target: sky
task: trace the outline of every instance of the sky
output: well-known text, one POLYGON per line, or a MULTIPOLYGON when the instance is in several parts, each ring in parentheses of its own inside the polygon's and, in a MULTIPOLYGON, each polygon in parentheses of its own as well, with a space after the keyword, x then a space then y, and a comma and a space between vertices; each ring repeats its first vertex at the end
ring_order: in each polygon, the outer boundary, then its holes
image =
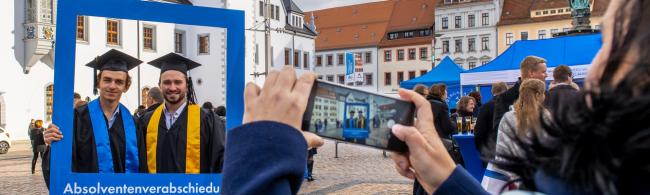
POLYGON ((294 0, 294 1, 302 10, 306 12, 309 11, 338 7, 356 4, 360 4, 370 2, 382 1, 380 0, 294 0))

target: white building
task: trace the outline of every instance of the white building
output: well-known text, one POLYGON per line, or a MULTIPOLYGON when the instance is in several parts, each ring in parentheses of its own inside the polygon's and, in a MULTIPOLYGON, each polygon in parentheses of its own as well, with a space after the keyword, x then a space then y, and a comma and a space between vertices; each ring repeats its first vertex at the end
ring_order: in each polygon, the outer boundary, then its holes
POLYGON ((493 60, 497 55, 497 42, 496 25, 499 19, 500 10, 500 5, 499 0, 443 0, 438 3, 435 12, 435 33, 443 35, 437 39, 435 46, 435 57, 441 59, 448 55, 459 65, 466 69, 474 68, 493 60))
MULTIPOLYGON (((177 52, 204 65, 190 72, 193 78, 199 103, 210 101, 216 105, 225 104, 225 31, 221 29, 154 22, 127 20, 98 17, 78 16, 77 21, 77 35, 74 91, 85 97, 96 98, 92 93, 93 85, 93 70, 83 65, 110 49, 116 49, 138 58, 145 62, 128 73, 134 82, 121 100, 132 112, 140 104, 145 104, 141 97, 145 96, 149 88, 157 86, 160 70, 145 63, 171 52, 177 52)), ((8 130, 14 139, 27 139, 27 129, 30 119, 44 119, 47 125, 51 120, 52 109, 53 59, 53 41, 56 24, 56 0, 17 0, 15 1, 3 1, 0 5, 0 17, 7 28, 0 30, 0 57, 3 61, 0 72, 0 125, 8 130)), ((224 7, 224 1, 196 0, 166 0, 166 2, 198 5, 212 7, 224 7)))
POLYGON ((271 53, 269 68, 274 69, 279 69, 285 65, 291 65, 295 67, 300 75, 305 70, 313 71, 315 45, 314 40, 317 35, 315 28, 310 22, 305 20, 305 16, 302 10, 291 0, 237 0, 227 2, 227 9, 243 10, 245 12, 246 44, 245 62, 246 66, 246 82, 256 82, 259 86, 263 84, 265 77, 263 74, 266 70, 265 35, 265 14, 269 17, 270 41, 270 46, 268 52, 271 53))

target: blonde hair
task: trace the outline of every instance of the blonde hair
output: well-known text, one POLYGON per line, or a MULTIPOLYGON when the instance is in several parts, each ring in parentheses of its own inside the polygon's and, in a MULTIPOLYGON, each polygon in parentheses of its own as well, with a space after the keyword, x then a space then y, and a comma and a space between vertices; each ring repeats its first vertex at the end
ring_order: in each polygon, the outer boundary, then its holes
POLYGON ((538 64, 542 63, 546 63, 546 60, 540 57, 534 56, 527 56, 520 64, 521 77, 523 78, 527 78, 529 77, 528 74, 529 71, 534 71, 538 70, 538 64))
POLYGON ((528 79, 523 81, 520 87, 519 92, 519 96, 513 105, 517 122, 516 135, 520 137, 525 137, 527 132, 529 129, 535 131, 539 130, 541 126, 540 123, 540 115, 542 111, 543 107, 543 103, 545 96, 545 82, 535 79, 528 79))

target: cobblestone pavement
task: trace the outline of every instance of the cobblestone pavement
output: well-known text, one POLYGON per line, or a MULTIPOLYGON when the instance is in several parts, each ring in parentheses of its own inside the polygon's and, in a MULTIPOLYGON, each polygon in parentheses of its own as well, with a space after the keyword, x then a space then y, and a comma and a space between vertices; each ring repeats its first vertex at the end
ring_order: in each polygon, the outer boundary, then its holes
MULTIPOLYGON (((299 194, 410 194, 412 189, 412 182, 398 175, 393 166, 392 160, 383 157, 381 150, 343 143, 338 144, 338 158, 334 158, 335 154, 335 142, 327 140, 324 146, 319 149, 315 159, 314 176, 316 180, 312 182, 303 182, 299 194)), ((40 167, 40 157, 36 168, 36 173, 32 175, 30 170, 31 154, 30 144, 26 141, 17 141, 7 154, 0 155, 0 195, 33 194, 48 194, 45 186, 40 167)))
POLYGON ((27 141, 14 141, 12 147, 7 154, 0 155, 0 194, 4 195, 33 194, 47 194, 47 189, 45 185, 40 166, 41 164, 41 159, 39 158, 36 166, 36 170, 35 174, 31 174, 31 168, 32 152, 30 143, 27 141))
POLYGON ((318 153, 315 157, 314 173, 313 174, 316 180, 312 182, 304 182, 301 187, 300 194, 412 194, 412 181, 400 176, 395 170, 393 162, 390 158, 384 158, 381 150, 349 144, 338 143, 338 158, 335 158, 335 142, 327 140, 323 147, 318 149, 318 153))

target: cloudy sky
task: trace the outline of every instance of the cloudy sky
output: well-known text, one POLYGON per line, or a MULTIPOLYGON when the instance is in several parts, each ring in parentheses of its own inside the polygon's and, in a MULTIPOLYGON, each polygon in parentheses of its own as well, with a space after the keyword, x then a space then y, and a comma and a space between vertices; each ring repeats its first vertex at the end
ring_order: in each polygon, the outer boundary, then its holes
POLYGON ((382 1, 380 0, 294 0, 303 11, 310 11, 324 9, 328 8, 344 6, 356 4, 360 4, 370 2, 382 1))

